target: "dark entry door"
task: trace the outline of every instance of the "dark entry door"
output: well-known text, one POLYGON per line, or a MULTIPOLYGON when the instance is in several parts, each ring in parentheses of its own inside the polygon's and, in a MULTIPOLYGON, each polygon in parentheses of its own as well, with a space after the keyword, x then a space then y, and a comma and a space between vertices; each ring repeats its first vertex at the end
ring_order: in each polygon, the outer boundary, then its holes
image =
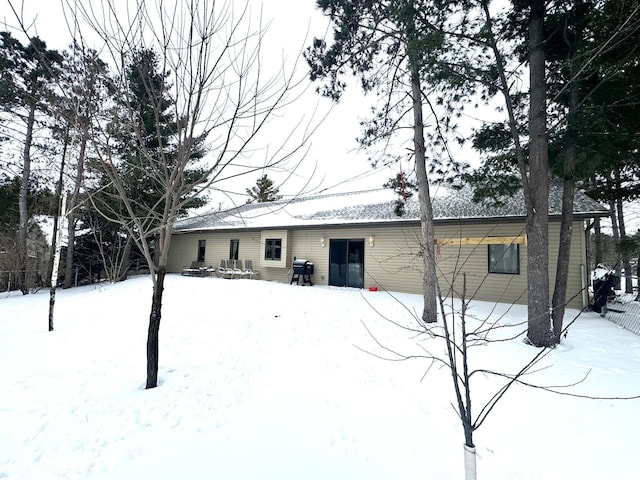
POLYGON ((329 285, 338 286, 345 286, 357 288, 363 288, 364 284, 364 239, 330 239, 329 264, 329 285))

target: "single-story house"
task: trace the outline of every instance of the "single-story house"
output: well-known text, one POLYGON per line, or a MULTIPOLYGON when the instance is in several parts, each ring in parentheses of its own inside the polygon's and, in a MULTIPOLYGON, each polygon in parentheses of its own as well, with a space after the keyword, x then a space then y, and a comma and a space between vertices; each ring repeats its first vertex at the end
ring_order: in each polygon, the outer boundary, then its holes
MULTIPOLYGON (((261 280, 291 282, 294 258, 308 260, 313 263, 313 284, 367 288, 420 294, 422 287, 419 208, 416 194, 406 201, 404 216, 394 214, 394 195, 389 189, 364 192, 313 196, 271 202, 247 204, 225 211, 217 211, 181 220, 175 224, 168 261, 168 272, 179 272, 195 260, 216 268, 222 259, 252 260, 254 270, 259 270, 261 280)), ((432 191, 438 275, 442 292, 447 295, 451 284, 459 294, 462 282, 462 271, 467 273, 467 298, 490 301, 525 304, 527 300, 527 249, 524 200, 521 195, 507 199, 501 206, 473 202, 471 188, 455 189, 435 186, 432 191)), ((608 210, 581 192, 576 192, 575 209, 567 294, 571 307, 580 308, 588 304, 585 223, 595 217, 609 216, 608 210)), ((558 245, 562 192, 562 185, 552 181, 549 201, 550 207, 549 235, 551 287, 554 279, 558 245)))

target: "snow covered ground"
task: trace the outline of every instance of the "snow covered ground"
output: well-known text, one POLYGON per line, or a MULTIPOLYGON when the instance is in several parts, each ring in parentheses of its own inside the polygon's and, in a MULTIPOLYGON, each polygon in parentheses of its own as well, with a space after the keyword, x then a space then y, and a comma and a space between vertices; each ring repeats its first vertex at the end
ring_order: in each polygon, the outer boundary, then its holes
MULTIPOLYGON (((386 346, 404 354, 420 354, 425 343, 380 317, 380 313, 404 325, 411 324, 410 310, 421 310, 420 296, 401 294, 396 301, 385 293, 323 287, 301 287, 261 281, 171 276, 167 278, 160 335, 160 386, 144 391, 146 331, 152 284, 147 277, 136 277, 120 284, 83 287, 58 293, 53 333, 47 331, 48 291, 26 296, 0 294, 0 478, 19 479, 368 479, 463 479, 463 433, 454 410, 450 375, 444 369, 429 366, 425 360, 385 361, 365 352, 385 353, 364 327, 386 346)), ((508 392, 475 435, 479 479, 597 479, 640 478, 637 435, 640 430, 640 400, 591 400, 558 395, 518 385, 508 392)), ((584 313, 570 329, 567 338, 543 360, 540 371, 527 377, 529 383, 559 385, 577 382, 590 372, 585 381, 567 390, 580 395, 615 397, 640 395, 640 338, 592 313, 584 313)), ((514 373, 537 352, 518 339, 472 349, 472 363, 514 373)), ((476 302, 470 313, 480 318, 490 315, 508 325, 524 321, 526 309, 476 302)), ((477 376, 472 386, 475 413, 499 385, 495 378, 477 376)), ((442 346, 430 343, 427 347, 435 351, 442 346)))

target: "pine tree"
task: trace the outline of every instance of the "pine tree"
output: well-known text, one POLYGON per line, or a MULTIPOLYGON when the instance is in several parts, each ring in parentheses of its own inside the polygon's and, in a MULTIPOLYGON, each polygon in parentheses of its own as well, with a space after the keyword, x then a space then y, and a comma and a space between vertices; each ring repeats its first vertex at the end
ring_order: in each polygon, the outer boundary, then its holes
POLYGON ((246 189, 247 194, 250 198, 245 202, 248 203, 257 202, 259 203, 276 201, 282 198, 279 194, 279 188, 274 186, 274 182, 269 178, 265 172, 256 182, 256 186, 246 189))
POLYGON ((338 102, 347 84, 343 77, 352 74, 359 79, 364 92, 375 92, 382 100, 372 119, 364 124, 365 128, 360 143, 367 148, 379 141, 388 141, 396 135, 409 131, 414 134, 401 139, 406 145, 415 168, 421 221, 421 258, 423 265, 423 322, 430 323, 437 321, 437 307, 436 303, 438 279, 436 273, 435 238, 429 180, 442 177, 445 172, 458 169, 458 164, 439 154, 439 149, 433 147, 441 142, 441 129, 429 136, 425 127, 425 88, 434 59, 432 52, 441 51, 443 36, 433 25, 438 25, 445 21, 451 12, 449 8, 437 9, 428 8, 427 2, 418 0, 396 1, 392 0, 372 2, 368 0, 318 0, 317 5, 333 24, 333 42, 329 45, 324 39, 316 38, 304 54, 311 69, 310 78, 324 83, 318 90, 324 95, 338 102))
MULTIPOLYGON (((177 164, 177 150, 178 120, 174 112, 174 103, 168 94, 170 89, 168 73, 160 71, 159 61, 155 52, 149 49, 140 49, 131 56, 127 70, 127 83, 129 90, 123 112, 127 115, 134 111, 133 128, 122 128, 118 134, 118 149, 123 162, 121 166, 121 173, 125 179, 126 196, 141 208, 140 214, 146 215, 151 210, 163 208, 161 200, 167 189, 162 180, 163 176, 158 176, 155 170, 159 168, 168 168, 167 176, 172 177, 172 168, 180 168, 177 164)), ((193 145, 189 163, 182 173, 185 182, 190 183, 203 175, 203 169, 192 165, 205 154, 203 140, 196 138, 193 145)), ((203 197, 193 197, 179 209, 181 215, 186 214, 187 209, 204 205, 203 197)), ((119 118, 113 125, 115 133, 124 123, 132 120, 119 118)))
POLYGON ((40 112, 49 112, 51 107, 52 88, 55 78, 60 74, 58 69, 63 57, 55 50, 48 49, 45 42, 36 37, 30 37, 28 45, 23 45, 8 32, 0 32, 0 64, 1 72, 0 92, 1 106, 14 120, 24 125, 24 136, 21 140, 22 173, 18 203, 20 219, 18 231, 17 249, 18 265, 18 286, 24 294, 30 292, 27 277, 27 236, 29 227, 28 198, 30 188, 32 165, 32 150, 36 125, 36 115, 40 112))
MULTIPOLYGON (((549 139, 548 166, 541 170, 547 177, 549 172, 563 181, 563 194, 560 245, 551 304, 554 343, 559 343, 563 320, 573 220, 573 198, 577 184, 586 185, 593 197, 606 202, 611 197, 599 195, 616 184, 614 178, 619 167, 625 171, 628 198, 633 198, 638 172, 632 131, 637 131, 638 116, 630 112, 637 111, 639 94, 636 85, 638 31, 637 26, 640 16, 637 2, 577 0, 555 4, 547 9, 544 23, 545 77, 544 85, 548 92, 549 105, 548 134, 549 139)), ((487 162, 468 177, 476 187, 477 198, 491 198, 498 202, 501 196, 519 193, 525 183, 519 166, 512 135, 507 124, 490 123, 478 131, 474 139, 474 146, 485 153, 490 152, 487 162)), ((526 63, 529 57, 527 46, 523 40, 527 36, 528 16, 528 2, 518 1, 505 20, 503 28, 497 35, 504 40, 515 42, 518 61, 526 63)), ((513 95, 517 131, 525 131, 526 94, 513 95)), ((529 182, 530 186, 538 187, 539 182, 529 182)), ((542 308, 535 316, 542 319, 542 308)), ((541 286, 533 291, 546 291, 541 286)), ((535 274, 539 279, 541 271, 535 274)))
MULTIPOLYGON (((203 174, 203 169, 194 165, 205 154, 203 139, 197 138, 193 139, 188 161, 179 160, 178 127, 173 101, 168 94, 170 88, 167 72, 160 71, 159 61, 155 51, 148 49, 140 49, 132 53, 127 64, 124 89, 118 97, 120 103, 109 126, 118 160, 110 164, 111 172, 98 169, 98 186, 91 198, 94 205, 108 219, 117 220, 118 226, 111 226, 107 230, 119 233, 127 238, 126 243, 117 247, 110 256, 119 267, 104 265, 113 281, 126 279, 130 261, 129 255, 133 248, 142 249, 141 245, 134 246, 136 236, 142 239, 152 251, 156 249, 156 229, 160 226, 165 215, 167 196, 172 190, 171 182, 179 180, 186 185, 194 184, 203 174), (119 188, 115 188, 112 175, 120 177, 119 188), (129 207, 122 201, 123 196, 129 200, 129 207)), ((184 189, 177 199, 177 216, 186 215, 188 209, 203 206, 206 199, 200 195, 193 195, 191 189, 184 189)), ((102 161, 93 166, 106 167, 102 161)))

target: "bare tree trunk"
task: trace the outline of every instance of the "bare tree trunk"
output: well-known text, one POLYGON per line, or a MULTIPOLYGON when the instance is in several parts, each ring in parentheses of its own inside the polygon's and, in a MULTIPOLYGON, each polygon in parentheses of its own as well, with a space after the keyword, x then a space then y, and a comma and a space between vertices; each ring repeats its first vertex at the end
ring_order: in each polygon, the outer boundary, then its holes
POLYGON ((119 260, 117 267, 118 268, 117 275, 117 281, 125 281, 128 277, 129 269, 131 261, 131 251, 133 242, 128 235, 125 245, 122 257, 118 256, 119 260))
POLYGON ((73 200, 72 200, 69 207, 70 211, 68 216, 67 233, 68 240, 65 258, 65 271, 63 288, 66 289, 70 288, 73 284, 73 273, 75 249, 75 215, 73 212, 73 200))
POLYGON ((414 123, 413 127, 414 131, 415 158, 423 245, 422 250, 424 271, 423 278, 423 296, 424 306, 422 320, 426 323, 432 323, 437 321, 437 301, 436 297, 437 287, 437 279, 435 263, 435 239, 432 207, 426 166, 423 114, 422 105, 422 95, 417 67, 411 64, 414 123))
POLYGON ((529 31, 530 89, 529 132, 529 191, 524 194, 528 197, 526 226, 528 239, 527 258, 528 304, 528 341, 536 346, 549 346, 552 342, 552 334, 550 322, 548 236, 548 142, 546 124, 546 91, 544 37, 544 26, 545 4, 544 0, 532 0, 531 5, 529 31))
POLYGON ((574 19, 576 27, 576 42, 573 48, 569 45, 571 53, 568 62, 570 66, 569 100, 563 171, 563 196, 559 243, 554 290, 552 300, 552 311, 553 341, 557 345, 560 341, 566 304, 566 299, 571 247, 575 188, 575 174, 577 135, 576 115, 579 108, 580 74, 582 63, 578 54, 582 48, 582 36, 583 32, 581 15, 582 9, 578 7, 581 2, 577 1, 574 13, 574 19))
POLYGON ((548 144, 546 128, 546 96, 544 38, 544 21, 545 9, 544 0, 532 0, 529 23, 530 97, 529 126, 529 159, 527 163, 522 145, 508 80, 504 68, 504 61, 493 35, 492 18, 488 2, 482 2, 489 38, 489 45, 495 56, 500 89, 504 98, 509 120, 508 124, 514 144, 527 212, 526 227, 528 241, 527 254, 528 314, 528 343, 539 346, 550 345, 553 340, 551 327, 549 286, 548 253, 548 144))
POLYGON ((610 215, 612 226, 612 232, 614 251, 615 259, 614 270, 618 276, 621 272, 621 261, 619 253, 620 235, 618 223, 618 220, 615 202, 614 200, 609 200, 609 207, 610 215))
POLYGON ((19 217, 20 221, 18 235, 18 286, 24 295, 28 293, 27 276, 27 240, 29 216, 28 211, 28 197, 31 167, 31 159, 30 155, 33 138, 33 130, 35 119, 36 102, 34 100, 29 108, 25 141, 23 152, 23 169, 19 194, 19 217))
POLYGON ((453 383, 457 406, 457 412, 462 424, 465 438, 464 449, 465 480, 476 480, 476 451, 473 439, 473 433, 476 427, 472 415, 470 382, 471 378, 469 363, 469 336, 467 332, 466 315, 468 303, 466 298, 467 286, 466 272, 462 272, 462 285, 460 317, 460 336, 457 338, 455 317, 453 315, 450 325, 447 315, 443 297, 439 293, 439 300, 441 307, 441 313, 449 367, 453 383))
POLYGON ((61 207, 60 202, 62 198, 62 190, 67 149, 68 147, 67 135, 65 133, 65 139, 63 149, 58 181, 56 185, 56 198, 58 199, 57 210, 54 212, 52 242, 47 268, 47 277, 46 281, 48 285, 52 284, 53 273, 56 249, 56 240, 58 236, 58 227, 59 229, 58 221, 61 214, 61 207))
POLYGON ((62 198, 62 191, 64 176, 66 156, 68 145, 67 136, 65 133, 65 138, 58 181, 56 187, 56 197, 58 200, 57 209, 54 215, 54 221, 50 256, 47 269, 48 283, 50 286, 50 294, 48 324, 48 331, 54 331, 54 314, 56 290, 58 277, 58 272, 61 250, 61 235, 58 234, 61 228, 60 219, 64 217, 66 208, 65 203, 66 196, 62 198))
MULTIPOLYGON (((574 195, 575 191, 575 181, 572 169, 570 177, 566 177, 564 181, 562 209, 562 218, 560 228, 560 235, 556 271, 555 283, 552 301, 552 309, 553 339, 554 343, 560 343, 560 339, 565 311, 566 305, 566 298, 571 248, 573 220, 574 195)), ((572 155, 575 160, 575 144, 571 144, 572 153, 567 152, 567 155, 572 155)))
POLYGON ((72 287, 74 261, 75 239, 76 215, 76 208, 78 204, 79 193, 83 180, 84 164, 86 153, 86 147, 88 139, 88 130, 85 130, 82 137, 75 180, 74 185, 74 189, 70 198, 67 220, 68 222, 67 229, 68 242, 66 256, 64 289, 72 287))
MULTIPOLYGON (((48 327, 49 332, 54 330, 54 313, 57 283, 61 250, 62 228, 56 229, 56 236, 52 242, 52 249, 54 250, 54 254, 51 272, 50 299, 49 304, 48 327)), ((60 214, 56 222, 64 220, 66 209, 66 195, 61 198, 60 214)))
POLYGON ((156 279, 153 290, 151 311, 149 321, 147 345, 147 372, 146 389, 157 387, 159 358, 159 332, 161 316, 162 300, 166 270, 163 265, 156 271, 156 279))
POLYGON ((639 283, 638 287, 638 291, 635 298, 635 301, 640 301, 640 252, 636 252, 639 258, 637 262, 636 271, 636 279, 637 277, 639 283))

